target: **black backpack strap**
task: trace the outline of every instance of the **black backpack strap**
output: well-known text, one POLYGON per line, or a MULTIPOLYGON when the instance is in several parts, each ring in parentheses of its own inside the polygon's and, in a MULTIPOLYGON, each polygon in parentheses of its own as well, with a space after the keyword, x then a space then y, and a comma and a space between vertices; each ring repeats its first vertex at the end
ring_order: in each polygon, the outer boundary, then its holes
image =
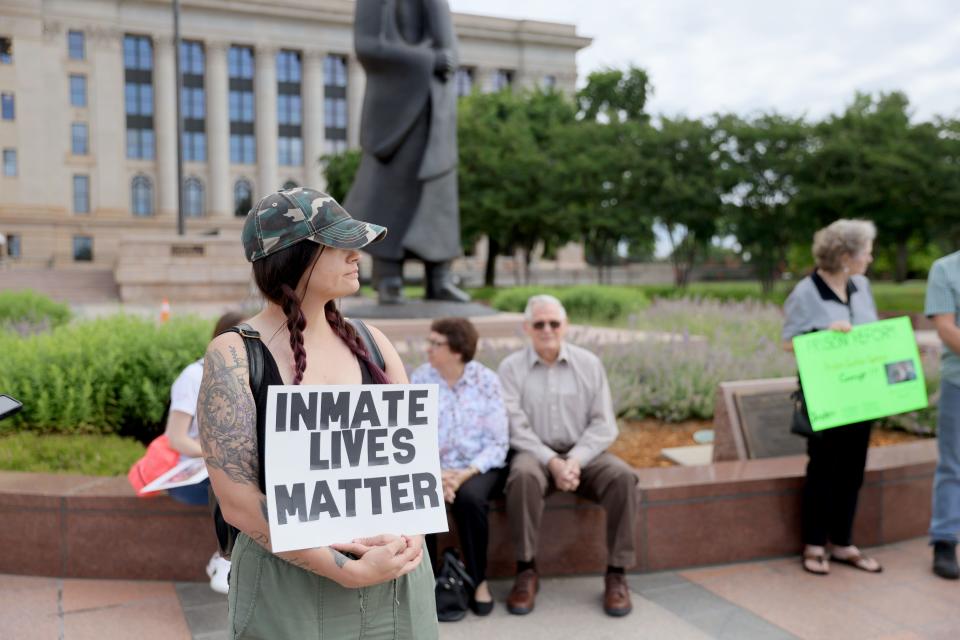
POLYGON ((383 371, 385 371, 385 361, 378 345, 376 341, 363 321, 358 319, 346 318, 346 321, 352 325, 362 340, 373 362, 383 371))
POLYGON ((250 387, 251 391, 255 397, 257 397, 263 378, 263 346, 260 338, 260 334, 246 323, 242 323, 226 330, 226 332, 234 332, 239 334, 243 339, 247 355, 250 387))

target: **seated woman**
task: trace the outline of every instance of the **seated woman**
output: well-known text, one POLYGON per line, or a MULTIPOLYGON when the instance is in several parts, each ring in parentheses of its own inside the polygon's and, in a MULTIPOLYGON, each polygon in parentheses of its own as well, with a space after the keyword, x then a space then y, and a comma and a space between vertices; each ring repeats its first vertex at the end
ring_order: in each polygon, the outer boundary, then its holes
MULTIPOLYGON (((439 384, 439 447, 445 500, 451 504, 467 571, 477 586, 470 605, 478 616, 492 612, 493 602, 485 576, 488 540, 488 501, 497 488, 500 477, 499 469, 504 466, 508 449, 508 421, 499 379, 495 372, 473 360, 478 340, 477 331, 469 320, 460 318, 437 319, 432 323, 427 345, 428 363, 418 368, 411 376, 411 384, 439 384)), ((428 535, 428 549, 436 567, 437 538, 428 535)))
MULTIPOLYGON (((196 416, 199 390, 203 374, 203 358, 187 366, 176 379, 171 388, 170 403, 165 431, 170 447, 180 453, 180 460, 202 457, 196 416)), ((182 503, 193 505, 207 505, 210 480, 206 479, 200 483, 168 489, 170 497, 182 503)), ((210 588, 225 595, 228 591, 228 576, 230 569, 230 562, 215 551, 206 568, 210 581, 210 588)), ((227 312, 218 319, 213 332, 214 338, 233 326, 243 322, 244 316, 236 312, 227 312)))

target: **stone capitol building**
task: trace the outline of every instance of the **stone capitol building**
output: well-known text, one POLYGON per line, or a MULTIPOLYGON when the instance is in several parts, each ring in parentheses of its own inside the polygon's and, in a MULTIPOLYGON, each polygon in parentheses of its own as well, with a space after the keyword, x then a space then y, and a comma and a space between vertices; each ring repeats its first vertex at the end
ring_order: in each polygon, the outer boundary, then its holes
MULTIPOLYGON (((6 238, 3 261, 14 268, 112 268, 118 263, 126 238, 176 233, 177 130, 172 0, 4 0, 0 5, 0 153, 0 231, 6 238)), ((342 0, 183 0, 180 7, 184 179, 183 205, 187 231, 191 236, 216 233, 235 239, 252 201, 260 194, 295 185, 324 186, 319 157, 357 146, 365 78, 353 51, 354 2, 342 0)), ((575 54, 590 43, 572 25, 454 14, 454 25, 460 41, 460 63, 454 79, 458 93, 541 86, 572 92, 577 81, 575 54)))

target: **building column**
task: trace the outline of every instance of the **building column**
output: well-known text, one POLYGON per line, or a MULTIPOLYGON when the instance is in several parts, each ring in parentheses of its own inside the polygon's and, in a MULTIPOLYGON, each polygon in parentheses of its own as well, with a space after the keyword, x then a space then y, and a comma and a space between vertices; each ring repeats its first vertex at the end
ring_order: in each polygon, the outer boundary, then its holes
POLYGON ((348 82, 347 91, 348 111, 347 136, 349 148, 358 148, 360 141, 360 132, 362 116, 362 107, 365 88, 365 73, 358 59, 351 55, 348 59, 348 82))
POLYGON ((117 99, 117 78, 124 79, 122 44, 123 32, 111 29, 93 31, 89 39, 90 49, 91 72, 88 78, 88 110, 93 141, 92 148, 96 158, 96 167, 91 178, 91 186, 97 211, 126 218, 131 216, 131 184, 116 177, 125 175, 126 164, 126 130, 125 102, 117 99))
POLYGON ((325 189, 325 182, 319 157, 324 154, 325 130, 324 91, 325 84, 323 63, 326 52, 315 50, 304 51, 303 60, 303 105, 302 114, 304 157, 304 186, 325 189))
POLYGON ((154 40, 155 79, 154 77, 156 159, 158 190, 158 216, 176 216, 178 207, 177 171, 176 79, 173 40, 167 36, 156 36, 154 40))
POLYGON ((473 86, 479 89, 480 93, 488 93, 492 92, 492 78, 493 70, 485 67, 477 66, 474 71, 473 86))
POLYGON ((229 131, 227 50, 228 44, 221 42, 208 42, 206 46, 206 59, 207 63, 206 76, 207 111, 206 126, 208 141, 209 165, 210 217, 231 218, 233 211, 229 167, 229 131))
POLYGON ((254 199, 279 190, 278 177, 278 146, 276 48, 258 45, 255 52, 255 72, 254 83, 256 107, 255 120, 259 193, 254 195, 254 199))

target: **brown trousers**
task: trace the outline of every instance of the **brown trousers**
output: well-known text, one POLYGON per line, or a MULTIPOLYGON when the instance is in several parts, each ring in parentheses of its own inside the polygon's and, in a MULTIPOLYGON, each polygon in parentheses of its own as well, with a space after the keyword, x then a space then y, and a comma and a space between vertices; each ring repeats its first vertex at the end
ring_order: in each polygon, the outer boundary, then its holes
MULTIPOLYGON (((605 451, 581 469, 581 479, 576 495, 600 504, 606 510, 608 565, 627 568, 636 564, 635 528, 638 506, 637 477, 632 468, 616 456, 605 451)), ((518 452, 513 455, 506 484, 506 498, 508 519, 518 561, 532 561, 536 553, 542 516, 546 497, 557 490, 550 471, 529 453, 518 452)))

